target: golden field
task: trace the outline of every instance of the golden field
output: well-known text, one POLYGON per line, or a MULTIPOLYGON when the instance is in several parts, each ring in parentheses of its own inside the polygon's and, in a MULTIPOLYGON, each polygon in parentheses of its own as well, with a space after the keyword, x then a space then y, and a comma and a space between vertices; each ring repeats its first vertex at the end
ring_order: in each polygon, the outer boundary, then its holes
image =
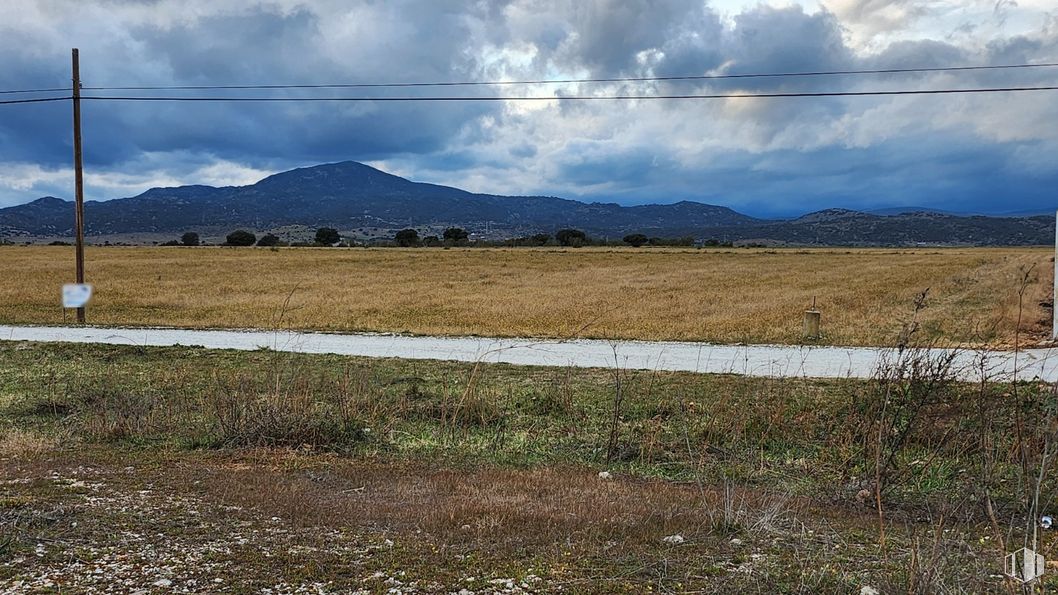
MULTIPOLYGON (((104 325, 312 329, 336 331, 373 331, 424 334, 609 338, 764 343, 800 343, 803 311, 815 300, 823 314, 824 343, 844 345, 892 345, 919 292, 930 287, 929 307, 920 316, 924 336, 952 343, 1011 343, 1017 323, 1019 278, 1029 269, 1034 282, 1025 291, 1022 332, 1031 339, 1041 339, 1049 330, 1051 312, 1039 303, 1050 299, 1052 252, 1045 249, 800 250, 586 249, 479 249, 149 248, 89 247, 86 258, 86 275, 97 291, 89 310, 89 323, 104 325)), ((59 286, 73 279, 73 247, 10 246, 0 249, 0 323, 56 324, 64 321, 59 286)))

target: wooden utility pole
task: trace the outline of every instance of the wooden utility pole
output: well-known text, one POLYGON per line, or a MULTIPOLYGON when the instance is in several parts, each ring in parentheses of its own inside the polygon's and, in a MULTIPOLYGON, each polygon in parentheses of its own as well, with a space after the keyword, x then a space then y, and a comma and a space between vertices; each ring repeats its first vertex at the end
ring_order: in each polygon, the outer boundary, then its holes
MULTIPOLYGON (((81 111, 80 106, 81 84, 79 70, 79 51, 75 47, 72 51, 72 89, 74 160, 75 174, 75 229, 76 261, 76 284, 84 284, 84 204, 82 143, 81 130, 81 111)), ((86 322, 85 307, 79 307, 77 311, 77 320, 80 325, 86 322)))

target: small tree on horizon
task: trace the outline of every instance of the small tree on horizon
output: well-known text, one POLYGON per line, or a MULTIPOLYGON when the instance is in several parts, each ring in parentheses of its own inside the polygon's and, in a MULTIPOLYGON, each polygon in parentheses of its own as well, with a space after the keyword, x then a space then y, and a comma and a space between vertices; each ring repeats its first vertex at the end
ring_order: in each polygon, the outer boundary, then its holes
POLYGON ((336 229, 327 227, 317 229, 314 242, 320 245, 331 246, 338 243, 341 239, 339 232, 336 229))
POLYGON ((624 242, 634 247, 640 247, 648 242, 650 240, 646 235, 639 233, 633 234, 626 235, 623 239, 624 242))
POLYGON ((194 232, 187 232, 182 235, 180 239, 180 243, 184 246, 200 246, 200 238, 198 233, 194 232))
POLYGON ((556 232, 555 237, 558 242, 563 246, 572 246, 577 247, 587 243, 587 237, 585 232, 575 229, 563 229, 556 232))
POLYGON ((397 232, 394 239, 401 247, 408 247, 417 246, 419 242, 418 232, 414 229, 404 229, 397 232))
POLYGON ((457 227, 449 227, 443 233, 443 238, 445 242, 456 244, 459 244, 467 241, 469 237, 468 233, 465 229, 457 227))
POLYGON ((257 240, 256 235, 245 230, 236 230, 226 236, 226 240, 225 245, 230 246, 253 246, 257 240))
POLYGON ((280 242, 280 238, 273 234, 269 233, 264 235, 257 241, 256 245, 263 247, 271 247, 278 246, 280 242))
POLYGON ((543 246, 547 244, 551 239, 551 235, 546 233, 539 233, 533 235, 529 237, 530 242, 534 244, 539 246, 543 246))

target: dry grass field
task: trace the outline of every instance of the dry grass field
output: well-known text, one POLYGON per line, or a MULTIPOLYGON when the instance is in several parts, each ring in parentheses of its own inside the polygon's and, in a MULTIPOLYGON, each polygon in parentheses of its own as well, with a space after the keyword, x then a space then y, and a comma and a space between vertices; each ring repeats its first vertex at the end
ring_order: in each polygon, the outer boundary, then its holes
MULTIPOLYGON (((802 311, 815 299, 823 314, 824 343, 846 345, 892 345, 919 292, 929 287, 929 306, 920 316, 924 336, 952 343, 1011 343, 1017 322, 1019 277, 1027 270, 1034 281, 1025 292, 1022 329, 1027 337, 1041 339, 1049 328, 1050 310, 1040 302, 1050 299, 1051 252, 1043 249, 802 250, 518 249, 353 249, 93 248, 87 251, 87 279, 97 287, 89 321, 94 324, 205 327, 276 327, 338 331, 375 331, 426 334, 610 338, 768 343, 800 343, 802 311)), ((63 322, 58 286, 73 279, 72 247, 0 247, 0 323, 54 324, 63 322)))

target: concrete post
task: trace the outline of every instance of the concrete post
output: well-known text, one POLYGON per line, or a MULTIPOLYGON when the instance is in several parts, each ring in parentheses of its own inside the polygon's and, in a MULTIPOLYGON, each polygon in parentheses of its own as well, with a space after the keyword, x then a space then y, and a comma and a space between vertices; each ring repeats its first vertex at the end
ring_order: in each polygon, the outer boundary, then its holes
POLYGON ((810 339, 820 339, 821 313, 813 307, 814 309, 806 310, 804 314, 803 333, 805 338, 810 339))

